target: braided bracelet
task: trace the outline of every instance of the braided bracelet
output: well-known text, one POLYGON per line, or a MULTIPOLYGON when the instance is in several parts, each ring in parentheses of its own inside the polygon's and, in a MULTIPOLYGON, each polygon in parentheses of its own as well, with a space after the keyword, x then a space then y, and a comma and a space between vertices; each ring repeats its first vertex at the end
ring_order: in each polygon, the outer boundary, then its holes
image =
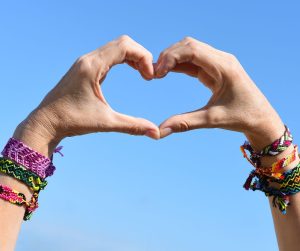
POLYGON ((33 212, 37 209, 39 205, 38 204, 38 193, 36 192, 34 192, 30 201, 27 205, 24 216, 24 218, 22 218, 26 221, 31 219, 30 218, 32 217, 33 212))
POLYGON ((284 177, 283 173, 280 172, 283 168, 289 165, 296 160, 296 158, 298 154, 298 146, 296 145, 295 144, 293 152, 287 156, 272 164, 271 167, 257 167, 247 155, 247 154, 243 148, 241 148, 243 155, 255 168, 255 170, 251 171, 251 172, 244 185, 244 187, 247 191, 251 187, 252 181, 254 177, 265 176, 275 179, 283 179, 284 177))
POLYGON ((46 187, 47 183, 47 181, 42 179, 34 173, 28 170, 21 166, 16 164, 12 161, 11 160, 0 157, 0 172, 1 172, 22 182, 26 185, 30 187, 33 191, 38 192, 46 187))
POLYGON ((20 193, 12 189, 7 186, 3 185, 0 184, 0 198, 13 204, 20 206, 25 206, 26 210, 23 218, 25 221, 30 219, 32 215, 32 214, 38 207, 38 194, 36 193, 33 194, 32 198, 28 203, 24 194, 22 193, 20 193))
POLYGON ((0 198, 7 201, 11 202, 13 204, 17 204, 15 205, 21 206, 24 204, 26 204, 26 199, 25 195, 9 188, 10 187, 5 186, 0 184, 0 198))
POLYGON ((300 192, 300 161, 296 167, 284 173, 284 180, 277 180, 276 183, 279 184, 279 188, 270 187, 270 183, 266 177, 262 176, 255 180, 254 185, 250 188, 254 191, 257 190, 264 192, 266 196, 273 196, 273 206, 278 207, 280 211, 284 214, 286 214, 286 210, 290 202, 290 196, 300 192))
POLYGON ((52 159, 48 158, 37 152, 17 139, 11 138, 10 139, 6 145, 2 153, 3 156, 12 160, 16 162, 16 163, 25 167, 29 170, 35 173, 40 177, 44 179, 45 178, 52 175, 54 173, 55 169, 54 165, 52 163, 52 159))
POLYGON ((283 135, 278 139, 276 140, 271 144, 267 146, 262 150, 258 152, 254 151, 254 150, 248 141, 244 141, 246 142, 240 147, 242 148, 249 151, 251 155, 250 158, 253 163, 258 167, 261 165, 260 160, 261 156, 275 156, 286 150, 292 143, 293 139, 293 137, 289 130, 287 126, 285 126, 285 131, 283 135))

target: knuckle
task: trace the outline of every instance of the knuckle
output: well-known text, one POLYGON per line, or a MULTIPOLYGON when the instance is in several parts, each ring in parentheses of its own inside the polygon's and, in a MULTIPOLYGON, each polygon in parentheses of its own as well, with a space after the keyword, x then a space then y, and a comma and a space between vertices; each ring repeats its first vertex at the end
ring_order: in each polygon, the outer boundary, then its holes
POLYGON ((185 39, 184 37, 183 43, 186 48, 190 51, 191 55, 195 55, 198 49, 198 44, 196 40, 190 37, 186 37, 185 39))
POLYGON ((190 127, 188 121, 187 121, 179 115, 178 115, 174 117, 174 120, 178 122, 177 123, 178 127, 177 128, 178 132, 184 132, 190 130, 190 127))
POLYGON ((118 41, 128 41, 132 39, 127 35, 125 34, 123 35, 121 35, 118 39, 118 41))
POLYGON ((142 128, 136 126, 132 126, 130 129, 130 134, 135 135, 143 135, 144 134, 144 130, 142 130, 142 128))
POLYGON ((198 50, 197 45, 193 40, 192 42, 188 42, 186 45, 190 51, 191 55, 195 55, 197 51, 198 50))
POLYGON ((87 55, 85 55, 78 58, 75 64, 76 70, 77 73, 82 77, 89 76, 92 70, 92 65, 90 57, 87 55))
POLYGON ((226 57, 229 62, 236 63, 238 61, 237 57, 233 54, 229 53, 225 53, 226 57))
POLYGON ((152 62, 153 60, 153 56, 151 52, 147 51, 147 56, 150 60, 151 59, 152 62))
POLYGON ((233 78, 234 78, 238 77, 241 73, 241 68, 242 68, 236 56, 230 53, 225 53, 225 59, 226 65, 225 63, 224 68, 229 75, 230 76, 233 78))
POLYGON ((211 110, 206 113, 206 121, 209 128, 214 128, 222 126, 223 121, 224 123, 224 118, 222 114, 223 113, 217 112, 213 112, 215 111, 211 110))
POLYGON ((117 39, 117 43, 120 48, 124 50, 126 49, 131 40, 131 38, 127 35, 123 35, 121 36, 117 39))
POLYGON ((186 43, 194 42, 195 40, 195 39, 189 36, 187 36, 182 40, 185 44, 186 43))
POLYGON ((168 52, 164 51, 160 53, 159 58, 163 58, 168 54, 166 53, 168 52))
POLYGON ((164 59, 166 62, 170 62, 174 57, 175 56, 171 53, 167 53, 164 57, 164 59))

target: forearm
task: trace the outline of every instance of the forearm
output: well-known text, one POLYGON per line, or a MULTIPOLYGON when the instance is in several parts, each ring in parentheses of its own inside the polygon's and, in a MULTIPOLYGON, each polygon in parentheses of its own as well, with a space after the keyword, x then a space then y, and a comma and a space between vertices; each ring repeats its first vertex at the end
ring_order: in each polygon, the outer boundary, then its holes
MULTIPOLYGON (((0 200, 0 251, 10 251, 14 250, 17 239, 23 219, 25 211, 25 208, 22 206, 17 206, 1 199, 0 200)), ((40 124, 31 122, 25 121, 17 127, 14 133, 13 138, 17 139, 21 141, 36 151, 48 157, 52 155, 53 150, 58 142, 54 143, 56 141, 50 140, 46 135, 42 136, 44 133, 40 124)), ((15 179, 4 174, 0 174, 0 184, 7 186, 19 192, 24 194, 28 201, 32 197, 33 193, 31 189, 23 183, 15 179)))
MULTIPOLYGON (((299 240, 300 232, 300 193, 290 196, 290 204, 287 209, 287 213, 285 215, 280 212, 277 208, 273 207, 272 199, 270 196, 269 201, 271 209, 277 238, 279 249, 281 251, 298 251, 300 246, 300 238, 299 240)), ((290 146, 286 151, 281 154, 276 158, 272 160, 273 162, 285 157, 293 151, 293 146, 290 146)), ((289 170, 295 167, 299 161, 299 156, 297 156, 296 160, 286 167, 285 170, 289 170)))
MULTIPOLYGON (((299 235, 300 237, 300 193, 290 196, 290 204, 287 209, 287 214, 282 214, 277 208, 273 207, 273 197, 269 197, 269 201, 271 209, 276 233, 279 249, 281 251, 295 251, 299 250, 300 242, 299 235)), ((268 130, 265 130, 265 134, 261 135, 260 133, 256 134, 247 135, 248 139, 251 143, 258 150, 271 143, 275 140, 282 136, 283 132, 285 129, 281 121, 277 121, 277 122, 273 124, 273 128, 270 127, 268 130)), ((261 165, 265 167, 271 166, 271 164, 291 154, 294 149, 294 145, 290 145, 285 151, 278 155, 270 157, 263 157, 261 160, 261 165)), ((284 171, 290 170, 296 166, 299 162, 299 157, 298 155, 294 161, 284 168, 284 171)))

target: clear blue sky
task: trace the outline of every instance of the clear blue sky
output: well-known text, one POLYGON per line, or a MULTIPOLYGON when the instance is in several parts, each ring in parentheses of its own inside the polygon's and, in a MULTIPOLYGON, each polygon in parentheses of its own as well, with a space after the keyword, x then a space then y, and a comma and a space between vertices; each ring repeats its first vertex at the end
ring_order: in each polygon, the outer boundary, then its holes
MULTIPOLYGON (((245 137, 237 133, 215 129, 195 131, 174 135, 160 141, 154 141, 147 138, 111 133, 102 133, 67 139, 62 142, 64 157, 55 156, 57 171, 49 180, 48 188, 40 195, 40 207, 30 222, 24 223, 16 250, 21 251, 41 249, 45 251, 182 251, 216 250, 229 251, 276 250, 277 246, 267 199, 259 192, 247 192, 241 187, 251 169, 240 153, 239 148, 245 137)), ((156 59, 162 50, 188 35, 236 55, 294 133, 296 141, 300 138, 298 110, 300 53, 300 5, 298 1, 168 1, 2 1, 0 5, 1 105, 1 129, 0 140, 3 146, 13 132, 16 125, 37 105, 45 94, 55 85, 77 57, 98 47, 122 34, 128 34, 151 51, 156 59)), ((104 92, 113 109, 132 115, 145 117, 158 124, 170 115, 195 109, 204 105, 210 94, 199 82, 186 76, 171 74, 164 79, 147 82, 126 65, 114 67, 103 86, 104 92)))

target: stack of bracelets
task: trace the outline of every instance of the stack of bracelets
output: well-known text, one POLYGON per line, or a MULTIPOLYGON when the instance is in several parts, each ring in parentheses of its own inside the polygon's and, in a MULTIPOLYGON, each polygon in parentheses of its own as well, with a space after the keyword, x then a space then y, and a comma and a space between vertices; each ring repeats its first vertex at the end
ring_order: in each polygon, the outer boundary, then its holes
MULTIPOLYGON (((268 156, 275 156, 283 152, 291 146, 293 138, 287 126, 283 136, 259 152, 255 151, 247 140, 240 148, 244 156, 255 168, 250 174, 244 185, 245 190, 258 190, 264 192, 266 196, 273 196, 273 206, 278 208, 285 215, 287 207, 290 203, 289 196, 296 194, 300 191, 300 162, 292 169, 284 172, 283 169, 292 163, 297 159, 298 151, 298 147, 294 146, 292 153, 276 162, 269 167, 262 167, 261 162, 261 157, 268 156), (250 157, 247 156, 246 150, 250 152, 250 157)), ((19 206, 25 206, 24 220, 29 220, 32 214, 38 207, 38 200, 39 192, 45 188, 47 184, 46 178, 54 174, 55 168, 52 162, 52 157, 50 159, 35 151, 17 139, 11 138, 6 145, 2 153, 3 157, 0 157, 0 172, 16 179, 28 186, 33 192, 32 198, 28 202, 25 195, 6 186, 0 184, 0 198, 10 202, 19 206)), ((61 148, 60 146, 53 152, 60 152, 61 148)))
MULTIPOLYGON (((25 208, 24 220, 28 220, 31 218, 32 214, 38 207, 38 200, 39 192, 45 188, 47 184, 46 178, 54 174, 55 168, 51 159, 46 157, 27 146, 22 142, 11 137, 2 152, 3 157, 0 157, 0 172, 18 180, 30 188, 33 193, 32 198, 28 202, 25 195, 6 186, 0 184, 0 198, 10 202, 19 206, 24 206, 25 208)), ((62 155, 59 151, 60 151, 62 147, 57 147, 54 152, 58 152, 62 155)))
POLYGON ((269 167, 262 167, 261 162, 261 157, 268 156, 275 156, 283 152, 292 145, 293 138, 288 128, 286 127, 286 129, 283 136, 259 152, 255 151, 247 140, 241 147, 241 150, 244 156, 255 168, 250 174, 244 185, 245 190, 254 190, 252 191, 258 190, 264 192, 266 196, 273 196, 273 206, 278 208, 285 215, 287 207, 290 203, 290 196, 300 192, 300 162, 292 169, 284 172, 283 169, 291 164, 297 159, 298 151, 297 145, 292 152, 292 153, 276 162, 269 167), (246 150, 250 153, 250 157, 247 156, 246 150))

